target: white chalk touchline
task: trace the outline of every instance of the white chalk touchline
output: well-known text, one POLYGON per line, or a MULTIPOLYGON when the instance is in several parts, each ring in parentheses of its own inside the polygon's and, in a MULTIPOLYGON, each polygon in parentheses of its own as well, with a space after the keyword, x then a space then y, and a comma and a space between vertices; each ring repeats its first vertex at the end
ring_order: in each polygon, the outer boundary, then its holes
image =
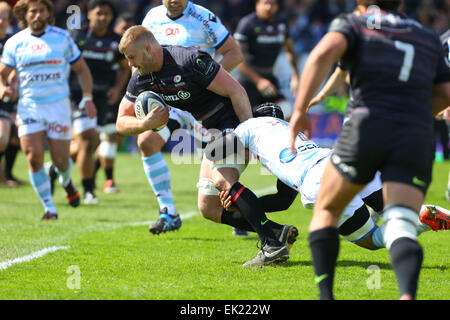
POLYGON ((0 264, 0 270, 4 270, 16 264, 18 264, 31 261, 32 260, 42 257, 47 254, 53 252, 60 250, 66 250, 70 248, 71 247, 65 246, 55 246, 47 248, 46 248, 36 252, 32 253, 29 255, 21 257, 1 263, 0 264))
MULTIPOLYGON (((52 246, 54 247, 45 248, 39 251, 29 254, 29 255, 10 260, 0 263, 0 270, 5 270, 14 265, 26 262, 45 256, 46 254, 54 252, 60 250, 66 250, 70 248, 69 246, 52 246)), ((127 223, 116 226, 108 229, 113 229, 128 226, 137 226, 148 225, 156 221, 142 221, 127 223)), ((200 213, 197 211, 192 211, 180 215, 182 220, 188 219, 198 215, 200 213)), ((255 194, 259 196, 268 192, 272 192, 276 190, 274 186, 258 190, 255 191, 255 194)))

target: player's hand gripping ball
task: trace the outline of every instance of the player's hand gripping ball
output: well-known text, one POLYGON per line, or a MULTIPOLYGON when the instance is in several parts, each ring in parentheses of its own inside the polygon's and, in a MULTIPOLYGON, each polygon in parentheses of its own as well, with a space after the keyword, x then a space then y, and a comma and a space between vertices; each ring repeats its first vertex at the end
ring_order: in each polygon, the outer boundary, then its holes
MULTIPOLYGON (((134 107, 135 113, 137 119, 143 119, 150 112, 157 107, 161 106, 160 112, 164 110, 164 109, 168 107, 164 100, 156 93, 151 91, 145 91, 140 93, 136 99, 134 107)), ((167 125, 165 124, 159 127, 152 130, 157 131, 164 129, 163 128, 167 125)))

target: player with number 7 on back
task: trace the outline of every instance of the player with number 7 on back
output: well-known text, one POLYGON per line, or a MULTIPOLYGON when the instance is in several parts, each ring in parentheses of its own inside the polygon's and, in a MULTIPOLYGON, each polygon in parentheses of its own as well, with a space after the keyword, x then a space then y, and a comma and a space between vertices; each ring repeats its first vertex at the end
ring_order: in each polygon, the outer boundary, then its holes
MULTIPOLYGON (((419 211, 432 177, 433 151, 433 115, 450 105, 450 71, 444 60, 444 55, 438 34, 397 12, 401 1, 374 0, 377 10, 359 15, 347 14, 340 16, 333 21, 328 32, 311 53, 304 67, 290 125, 291 150, 295 153, 294 142, 298 133, 306 128, 308 104, 335 62, 340 61, 341 65, 350 74, 350 84, 354 108, 339 137, 325 170, 309 228, 309 240, 316 277, 321 299, 333 299, 333 288, 334 272, 339 249, 339 240, 336 225, 343 210, 353 197, 380 171, 383 184, 384 210, 383 216, 385 244, 390 253, 392 267, 396 274, 401 299, 415 299, 423 257, 423 251, 416 238, 416 224, 419 211)), ((356 1, 368 7, 368 1, 356 1)))

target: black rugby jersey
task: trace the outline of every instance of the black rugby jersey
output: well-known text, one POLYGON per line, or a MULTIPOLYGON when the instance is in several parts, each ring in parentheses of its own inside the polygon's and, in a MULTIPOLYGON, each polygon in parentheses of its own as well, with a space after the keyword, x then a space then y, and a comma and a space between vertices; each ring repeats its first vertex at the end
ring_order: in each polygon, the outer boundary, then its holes
POLYGON ((220 65, 212 59, 210 55, 193 47, 181 47, 177 46, 163 45, 163 65, 160 71, 142 75, 136 70, 129 81, 125 97, 131 102, 135 102, 136 98, 141 92, 149 90, 158 93, 165 101, 169 105, 190 112, 198 120, 204 120, 213 110, 218 109, 224 106, 228 107, 232 107, 231 100, 206 89, 214 79, 220 69, 220 65))
POLYGON ((450 29, 443 33, 440 38, 444 49, 444 54, 446 59, 450 66, 450 48, 449 50, 450 44, 450 29))
POLYGON ((255 12, 254 12, 241 19, 237 27, 234 37, 237 41, 247 44, 248 48, 244 58, 246 63, 250 66, 265 68, 272 68, 282 48, 285 41, 289 36, 289 26, 286 20, 278 15, 276 17, 274 23, 269 23, 259 18, 255 12))
POLYGON ((432 123, 431 104, 431 93, 433 84, 450 81, 450 71, 443 58, 443 49, 438 35, 433 31, 424 27, 417 22, 395 12, 383 12, 379 16, 346 14, 340 16, 331 23, 329 31, 340 32, 346 37, 348 45, 346 52, 341 61, 341 66, 350 73, 353 103, 353 107, 368 107, 371 114, 384 118, 430 127, 432 123))
MULTIPOLYGON (((119 69, 119 61, 125 58, 119 51, 118 47, 120 40, 120 36, 110 31, 108 33, 101 37, 96 36, 92 30, 84 29, 86 30, 73 30, 71 34, 74 41, 78 46, 91 72, 93 79, 93 92, 106 92, 115 84, 117 73, 119 69)), ((75 75, 72 72, 70 84, 72 90, 77 91, 82 91, 75 75)))
MULTIPOLYGON (((0 100, 0 109, 8 112, 9 113, 15 110, 15 106, 17 102, 18 101, 12 102, 3 102, 3 100, 0 100)), ((7 34, 4 39, 0 39, 0 57, 3 53, 4 46, 6 42, 12 35, 7 34)))
POLYGON ((0 56, 3 52, 4 46, 6 42, 12 35, 7 34, 5 37, 6 38, 0 39, 0 56))

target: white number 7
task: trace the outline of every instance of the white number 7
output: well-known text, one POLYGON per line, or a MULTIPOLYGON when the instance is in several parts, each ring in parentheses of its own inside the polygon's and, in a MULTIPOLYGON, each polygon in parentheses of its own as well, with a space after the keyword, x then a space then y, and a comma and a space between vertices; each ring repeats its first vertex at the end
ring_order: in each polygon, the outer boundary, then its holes
POLYGON ((405 53, 401 70, 400 71, 399 77, 398 77, 400 81, 407 82, 410 76, 411 69, 412 69, 415 51, 414 46, 408 43, 403 42, 399 41, 395 41, 395 45, 396 49, 397 49, 404 52, 405 53))

